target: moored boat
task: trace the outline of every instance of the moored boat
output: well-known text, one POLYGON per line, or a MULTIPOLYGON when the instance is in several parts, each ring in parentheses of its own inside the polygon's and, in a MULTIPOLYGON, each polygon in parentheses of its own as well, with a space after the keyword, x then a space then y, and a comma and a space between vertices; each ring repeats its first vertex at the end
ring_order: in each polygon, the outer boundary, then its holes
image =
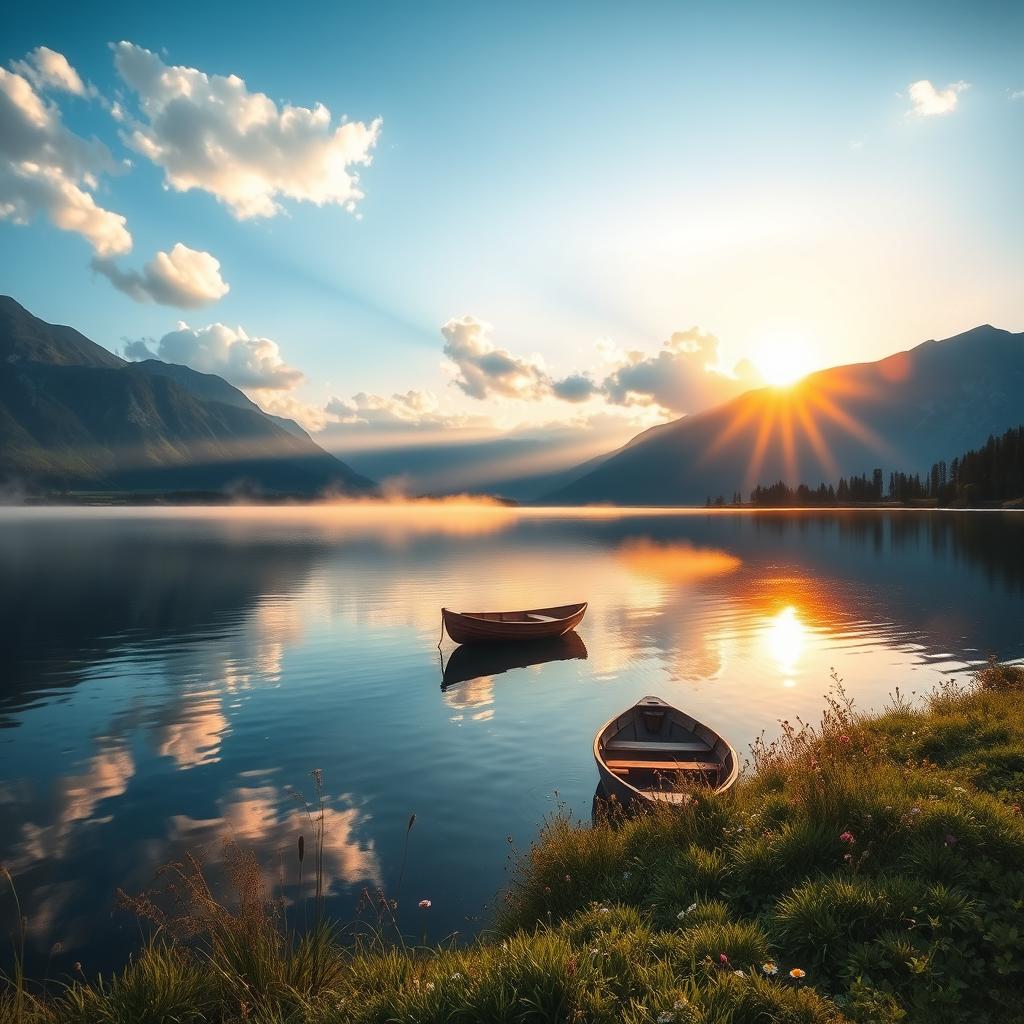
POLYGON ((649 695, 606 723, 595 735, 594 754, 605 793, 626 805, 638 800, 647 801, 685 802, 686 789, 703 785, 718 791, 727 790, 738 777, 739 765, 735 749, 715 731, 657 697, 649 695))
POLYGON ((452 640, 461 644, 484 643, 500 641, 529 641, 558 637, 576 628, 584 617, 588 603, 583 603, 544 608, 496 612, 455 612, 442 607, 442 618, 444 626, 452 640))

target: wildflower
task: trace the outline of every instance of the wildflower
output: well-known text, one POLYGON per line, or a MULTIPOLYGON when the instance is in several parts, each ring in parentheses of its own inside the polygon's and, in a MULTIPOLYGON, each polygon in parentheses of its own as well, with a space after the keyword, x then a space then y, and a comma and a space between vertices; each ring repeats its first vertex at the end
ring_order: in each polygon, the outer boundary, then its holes
POLYGON ((728 966, 730 962, 728 955, 723 952, 719 954, 719 963, 724 966, 728 966))
POLYGON ((856 841, 855 836, 848 830, 841 833, 839 837, 840 841, 849 845, 854 845, 856 841))
POLYGON ((803 969, 799 968, 794 968, 789 971, 790 977, 796 980, 800 980, 806 977, 806 973, 803 969))
POLYGON ((697 902, 693 902, 684 910, 680 910, 677 915, 677 919, 682 920, 686 916, 697 908, 697 902))
POLYGON ((544 886, 544 894, 546 895, 550 894, 551 890, 550 886, 544 886))
POLYGON ((435 988, 435 984, 432 982, 427 982, 425 986, 426 991, 433 991, 435 988))
POLYGON ((564 876, 564 880, 566 883, 570 883, 572 879, 571 880, 571 875, 567 874, 564 876))
POLYGON ((778 974, 778 966, 773 962, 766 962, 760 966, 763 972, 763 973, 769 976, 774 976, 778 974))
POLYGON ((852 862, 852 854, 848 853, 844 855, 843 860, 846 862, 852 862))
POLYGON ((733 971, 734 975, 741 977, 745 977, 745 971, 741 969, 737 969, 733 971))
POLYGON ((673 1005, 673 1009, 678 1010, 683 1009, 689 1005, 688 1001, 684 998, 679 998, 674 1001, 673 1005))
POLYGON ((671 1011, 667 1010, 661 1012, 656 1019, 659 1024, 669 1024, 675 1020, 675 1014, 671 1011))
POLYGON ((429 899, 421 899, 418 904, 419 908, 422 910, 429 910, 432 906, 432 901, 429 899))
POLYGON ((839 736, 839 742, 845 745, 850 744, 851 740, 849 736, 845 734, 839 736))
POLYGON ((610 913, 610 909, 607 907, 603 906, 599 908, 599 912, 600 912, 605 914, 610 913))
POLYGON ((915 806, 911 808, 909 813, 912 815, 918 815, 921 813, 920 808, 915 806))
POLYGON ((628 881, 631 877, 631 872, 627 870, 623 872, 623 880, 624 880, 628 881))
POLYGON ((463 976, 460 972, 456 972, 451 975, 451 981, 458 981, 463 980, 463 976))

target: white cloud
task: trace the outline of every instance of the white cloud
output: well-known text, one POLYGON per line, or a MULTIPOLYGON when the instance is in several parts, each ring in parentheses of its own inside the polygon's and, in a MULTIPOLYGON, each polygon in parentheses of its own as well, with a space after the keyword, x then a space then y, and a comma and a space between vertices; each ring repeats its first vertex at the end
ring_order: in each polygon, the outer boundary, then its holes
POLYGON ((312 108, 277 104, 263 93, 249 91, 244 80, 236 76, 209 75, 195 68, 165 65, 156 54, 126 41, 114 45, 115 65, 122 79, 137 95, 142 118, 125 117, 127 127, 123 136, 127 144, 163 169, 167 186, 178 191, 204 190, 228 206, 236 218, 269 217, 281 212, 280 197, 320 204, 337 204, 351 210, 363 196, 356 167, 369 164, 382 126, 379 119, 368 123, 334 119, 327 107, 319 103, 312 108))
POLYGON ((656 356, 648 356, 640 352, 627 352, 625 362, 605 379, 602 388, 609 402, 619 405, 657 405, 671 413, 688 414, 713 406, 763 382, 750 364, 742 361, 729 371, 720 366, 719 340, 713 335, 695 327, 686 331, 673 333, 656 356))
POLYGON ((908 87, 908 94, 912 104, 910 113, 916 116, 934 116, 950 113, 957 108, 960 93, 969 88, 969 83, 962 81, 951 83, 944 89, 937 89, 929 80, 921 80, 913 83, 908 87))
POLYGON ((124 217, 97 205, 93 193, 98 186, 98 175, 116 169, 111 156, 101 143, 84 139, 68 130, 63 124, 59 109, 36 92, 29 80, 21 74, 0 68, 0 218, 24 225, 39 215, 45 216, 59 229, 78 233, 88 241, 98 256, 108 257, 129 251, 133 242, 124 217))
POLYGON ((200 372, 218 374, 239 388, 286 391, 296 387, 305 378, 301 372, 285 363, 276 342, 268 338, 251 337, 240 327, 234 328, 218 323, 192 329, 186 322, 179 322, 175 331, 165 334, 153 347, 133 341, 126 346, 125 353, 128 358, 158 358, 164 361, 186 365, 200 372))
POLYGON ((440 328, 445 339, 444 354, 456 367, 455 384, 468 396, 481 400, 493 395, 524 399, 537 399, 550 390, 549 380, 538 360, 516 358, 506 350, 495 347, 489 338, 491 326, 468 315, 461 318, 450 320, 440 328))
POLYGON ((1024 89, 1019 89, 1008 91, 1009 99, 1015 101, 1020 100, 1024 100, 1024 89))
POLYGON ((140 271, 121 271, 111 259, 95 258, 92 263, 94 269, 106 276, 116 288, 140 302, 151 302, 183 308, 198 308, 220 300, 229 290, 229 285, 221 278, 219 261, 207 252, 194 250, 178 242, 169 253, 161 251, 140 271))
POLYGON ((77 72, 64 55, 45 46, 38 46, 27 54, 23 60, 11 62, 11 66, 15 71, 29 80, 39 90, 50 89, 67 92, 78 97, 91 97, 97 95, 94 86, 85 84, 77 72))

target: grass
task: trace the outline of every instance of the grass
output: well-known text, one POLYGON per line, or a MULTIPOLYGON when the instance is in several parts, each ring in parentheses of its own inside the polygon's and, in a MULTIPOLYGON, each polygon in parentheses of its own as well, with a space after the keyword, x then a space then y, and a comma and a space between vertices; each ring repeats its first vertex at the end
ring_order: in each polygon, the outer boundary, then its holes
MULTIPOLYGON (((1024 1023, 1024 821, 1020 810, 1024 772, 1024 670, 991 664, 969 686, 943 686, 920 708, 897 696, 881 716, 863 717, 837 697, 816 729, 785 723, 779 741, 754 745, 754 770, 726 795, 697 792, 692 803, 628 817, 614 812, 592 828, 556 815, 520 859, 491 934, 470 945, 425 947, 394 937, 392 904, 378 895, 376 926, 339 934, 316 910, 311 922, 293 928, 251 856, 229 847, 232 902, 218 903, 194 861, 174 866, 168 876, 175 907, 164 911, 149 897, 133 904, 156 924, 155 938, 113 979, 73 978, 46 993, 15 975, 0 996, 0 1024, 253 1022, 595 1022, 710 1024, 970 1021, 974 1024, 1024 1023)), ((319 799, 310 817, 318 860, 324 845, 319 799)))

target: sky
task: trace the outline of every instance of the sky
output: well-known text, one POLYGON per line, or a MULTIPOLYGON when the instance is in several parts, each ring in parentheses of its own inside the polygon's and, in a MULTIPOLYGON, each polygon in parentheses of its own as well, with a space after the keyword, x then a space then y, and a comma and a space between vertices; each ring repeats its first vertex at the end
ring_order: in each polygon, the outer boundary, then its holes
POLYGON ((0 89, 0 289, 49 322, 67 323, 129 359, 154 356, 222 375, 270 410, 293 416, 336 452, 493 437, 576 433, 596 453, 654 423, 699 411, 747 389, 827 366, 872 359, 984 323, 1024 331, 1024 5, 1018 3, 752 4, 209 4, 18 5, 5 12, 0 89))

